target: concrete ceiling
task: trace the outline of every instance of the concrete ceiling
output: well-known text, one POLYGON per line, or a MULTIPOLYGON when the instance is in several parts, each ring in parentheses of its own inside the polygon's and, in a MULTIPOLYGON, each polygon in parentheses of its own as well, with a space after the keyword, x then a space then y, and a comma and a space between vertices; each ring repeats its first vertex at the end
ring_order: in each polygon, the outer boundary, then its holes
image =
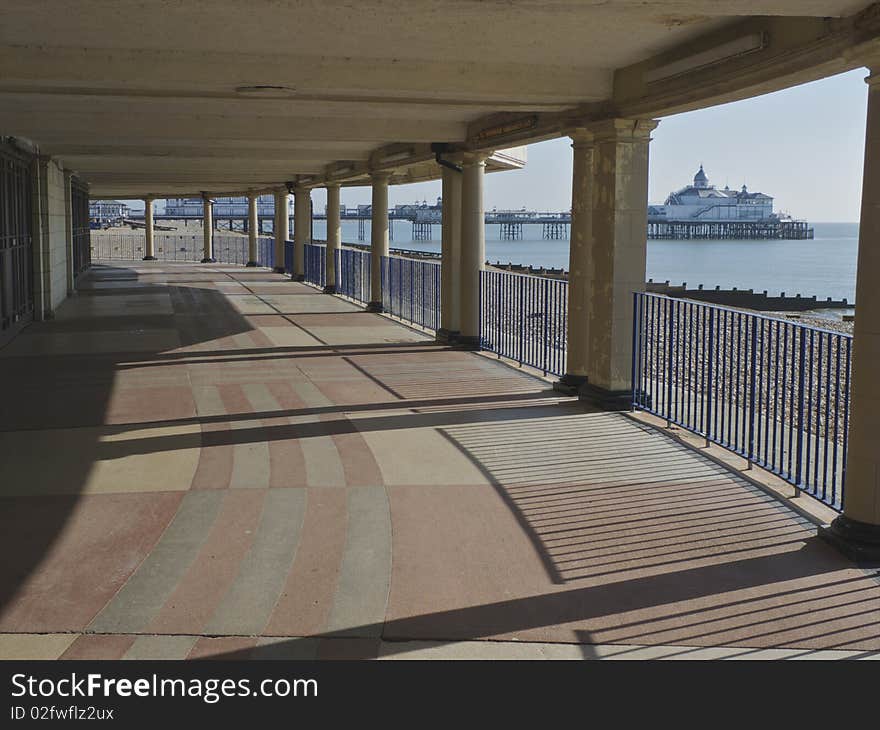
POLYGON ((353 163, 361 175, 391 145, 409 145, 421 180, 432 142, 466 143, 476 126, 504 115, 533 115, 537 119, 556 119, 574 109, 611 104, 615 96, 616 72, 685 49, 705 36, 731 29, 752 16, 771 16, 816 26, 816 18, 847 17, 864 10, 870 3, 851 0, 521 0, 249 0, 6 0, 0 7, 0 134, 28 138, 91 183, 93 195, 133 196, 267 188, 306 175, 319 180, 329 167, 353 163))

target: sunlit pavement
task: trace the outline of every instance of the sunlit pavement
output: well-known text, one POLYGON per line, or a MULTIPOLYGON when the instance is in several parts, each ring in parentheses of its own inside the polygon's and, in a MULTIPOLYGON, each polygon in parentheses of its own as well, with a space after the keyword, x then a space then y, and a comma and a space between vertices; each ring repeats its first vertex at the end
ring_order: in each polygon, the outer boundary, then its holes
POLYGON ((3 382, 17 384, 0 408, 0 588, 0 658, 131 658, 239 657, 260 658, 761 658, 864 657, 880 651, 880 582, 816 539, 814 526, 724 468, 624 414, 593 412, 552 392, 547 383, 480 355, 437 345, 430 338, 356 305, 265 270, 223 265, 105 262, 96 266, 53 321, 33 324, 0 352, 3 382))

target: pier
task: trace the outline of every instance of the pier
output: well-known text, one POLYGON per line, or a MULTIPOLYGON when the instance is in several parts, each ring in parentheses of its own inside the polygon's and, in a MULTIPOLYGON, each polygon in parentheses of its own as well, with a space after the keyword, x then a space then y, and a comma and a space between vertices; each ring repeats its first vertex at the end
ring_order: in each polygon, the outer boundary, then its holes
POLYGON ((762 240, 766 239, 805 240, 814 238, 814 230, 806 221, 781 219, 750 221, 718 221, 684 220, 676 221, 653 219, 649 215, 648 224, 648 240, 661 239, 684 240, 694 239, 713 240, 762 240))

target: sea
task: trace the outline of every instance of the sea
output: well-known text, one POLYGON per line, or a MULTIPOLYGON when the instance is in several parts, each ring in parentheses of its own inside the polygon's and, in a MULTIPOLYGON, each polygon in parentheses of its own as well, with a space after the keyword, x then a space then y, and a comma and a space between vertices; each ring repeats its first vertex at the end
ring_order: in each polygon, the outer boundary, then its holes
MULTIPOLYGON (((781 294, 809 297, 855 300, 856 269, 859 223, 819 223, 813 224, 815 237, 811 240, 648 240, 647 245, 647 277, 656 281, 696 286, 766 290, 770 296, 781 294)), ((569 240, 543 240, 541 224, 524 224, 522 239, 512 241, 500 240, 500 225, 486 225, 486 257, 492 263, 510 263, 538 267, 568 269, 569 240)), ((440 252, 440 225, 433 226, 432 241, 412 240, 412 223, 401 220, 393 222, 392 248, 440 252)), ((358 242, 358 221, 342 221, 342 239, 347 242, 358 242)), ((316 219, 313 234, 317 240, 326 238, 326 222, 316 219)), ((365 239, 369 242, 369 223, 365 239)))

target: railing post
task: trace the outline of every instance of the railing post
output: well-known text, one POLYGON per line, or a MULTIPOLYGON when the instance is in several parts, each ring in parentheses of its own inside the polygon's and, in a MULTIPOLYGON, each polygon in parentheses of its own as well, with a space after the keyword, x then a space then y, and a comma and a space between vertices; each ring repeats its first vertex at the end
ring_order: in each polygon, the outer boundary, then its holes
POLYGON ((751 469, 755 453, 754 449, 755 427, 756 390, 757 374, 757 318, 751 318, 750 356, 749 407, 748 448, 746 457, 747 461, 747 468, 751 469))
POLYGON ((802 474, 803 442, 804 434, 803 430, 804 424, 805 388, 806 341, 805 334, 807 330, 803 329, 799 333, 799 350, 798 383, 799 392, 798 395, 798 423, 796 469, 795 481, 796 497, 800 496, 800 491, 802 484, 802 474))
POLYGON ((705 387, 706 392, 705 409, 706 419, 705 440, 706 438, 705 446, 708 447, 710 442, 710 435, 712 431, 712 413, 714 381, 714 373, 713 368, 715 352, 714 326, 715 314, 715 310, 709 307, 708 342, 707 354, 708 358, 707 367, 707 381, 705 387))
POLYGON ((524 334, 524 295, 525 277, 518 277, 518 298, 519 326, 518 349, 518 361, 521 366, 523 362, 524 334))
POLYGON ((636 409, 638 396, 637 392, 638 386, 637 359, 637 348, 639 345, 639 338, 637 335, 639 320, 639 311, 640 301, 638 292, 633 292, 632 342, 631 377, 632 400, 631 398, 631 411, 636 409))
POLYGON ((673 317, 677 302, 671 300, 667 302, 665 323, 666 327, 667 361, 667 383, 666 416, 667 427, 671 427, 672 397, 673 387, 672 383, 673 363, 673 351, 674 329, 672 325, 673 317))

